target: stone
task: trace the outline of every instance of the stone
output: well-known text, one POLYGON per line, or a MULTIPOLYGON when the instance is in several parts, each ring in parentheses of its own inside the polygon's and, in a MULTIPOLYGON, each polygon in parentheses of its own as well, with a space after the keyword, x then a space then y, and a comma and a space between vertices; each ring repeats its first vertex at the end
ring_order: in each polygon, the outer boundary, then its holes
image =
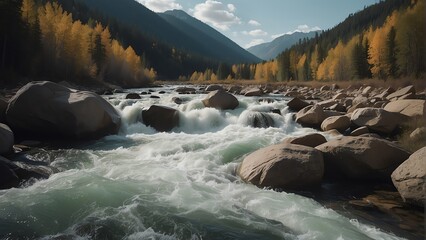
POLYGON ((247 124, 252 127, 259 128, 263 128, 274 127, 275 125, 275 123, 273 119, 268 113, 251 111, 247 113, 247 124))
POLYGON ((195 88, 185 87, 177 87, 175 91, 182 94, 188 94, 196 92, 196 89, 195 88))
POLYGON ((359 136, 361 135, 370 133, 370 132, 367 126, 362 126, 364 127, 360 127, 354 130, 350 133, 350 136, 359 136))
POLYGON ((426 139, 426 127, 420 127, 416 129, 412 132, 411 131, 410 138, 415 141, 417 140, 426 139))
POLYGON ((287 107, 288 106, 290 110, 295 111, 299 111, 304 108, 310 105, 309 103, 305 101, 300 99, 301 98, 295 97, 297 98, 294 98, 287 103, 287 107))
POLYGON ((424 147, 414 153, 393 172, 391 176, 393 184, 394 184, 404 201, 417 205, 424 208, 426 201, 426 147, 424 147))
POLYGON ((386 105, 384 109, 389 112, 395 112, 403 114, 409 117, 418 117, 426 119, 426 101, 424 100, 397 100, 391 102, 386 105))
POLYGON ((335 100, 345 99, 347 96, 348 95, 343 93, 339 93, 337 94, 332 98, 335 100))
POLYGON ((8 105, 8 101, 5 99, 0 97, 0 123, 4 123, 6 119, 5 120, 5 115, 8 105))
POLYGON ((410 153, 391 142, 383 139, 368 137, 343 137, 338 139, 332 140, 315 148, 323 152, 325 168, 325 176, 330 179, 372 180, 385 181, 390 181, 391 173, 403 162, 409 157, 410 153))
POLYGON ((177 97, 173 97, 172 99, 172 103, 173 102, 179 105, 183 103, 183 100, 181 98, 177 97))
POLYGON ((317 103, 317 105, 321 106, 323 109, 328 108, 336 104, 337 103, 338 103, 337 101, 333 99, 328 99, 330 100, 325 100, 317 103))
POLYGON ((41 138, 49 138, 68 137, 72 139, 96 139, 111 134, 117 134, 121 124, 121 119, 120 115, 115 108, 104 99, 95 93, 84 91, 79 91, 70 89, 52 82, 31 82, 20 89, 10 101, 8 108, 6 112, 7 122, 16 135, 22 135, 41 138))
POLYGON ((399 113, 389 112, 383 109, 379 108, 362 108, 354 111, 351 118, 351 122, 358 127, 367 126, 369 130, 385 134, 389 134, 393 132, 397 126, 398 126, 406 120, 405 116, 399 113))
POLYGON ((411 93, 416 94, 414 86, 410 85, 410 86, 405 87, 394 92, 390 94, 386 97, 386 99, 391 100, 395 98, 398 98, 411 93))
POLYGON ((263 95, 263 91, 261 89, 257 88, 253 88, 246 90, 244 96, 261 96, 263 95))
POLYGON ((133 99, 133 100, 137 99, 141 99, 140 95, 136 93, 129 93, 126 95, 126 99, 133 99))
POLYGON ((319 105, 315 105, 311 106, 308 106, 299 111, 296 115, 296 122, 302 125, 302 126, 311 127, 320 127, 321 124, 327 117, 326 113, 323 110, 319 105))
POLYGON ((150 98, 153 99, 160 99, 160 97, 155 95, 151 95, 150 98))
POLYGON ((344 115, 345 116, 335 116, 329 117, 324 120, 321 125, 321 129, 324 131, 328 131, 332 129, 335 129, 339 131, 339 132, 343 132, 350 127, 351 123, 350 119, 349 117, 344 115))
POLYGON ((312 133, 314 134, 309 134, 299 137, 292 137, 284 139, 282 143, 286 143, 299 145, 311 147, 315 147, 327 142, 326 138, 322 135, 317 133, 312 133))
POLYGON ((320 185, 323 174, 323 158, 321 152, 313 148, 294 144, 279 144, 257 150, 246 157, 242 163, 238 170, 238 175, 245 181, 260 187, 265 187, 289 189, 293 189, 297 190, 320 185))
POLYGON ((224 88, 222 86, 218 85, 210 85, 206 87, 205 91, 208 92, 219 90, 224 90, 224 88))
POLYGON ((10 153, 13 151, 14 139, 14 135, 12 131, 7 125, 0 123, 0 155, 2 155, 10 153))
POLYGON ((147 109, 142 110, 142 120, 144 124, 151 127, 160 132, 168 132, 179 125, 179 111, 175 109, 168 107, 156 105, 153 105, 147 109))
POLYGON ((210 107, 215 108, 221 110, 232 110, 238 107, 239 103, 237 98, 231 94, 227 92, 219 90, 211 92, 210 92, 204 100, 202 100, 203 103, 205 107, 210 107))
POLYGON ((368 105, 364 103, 359 103, 355 104, 350 107, 349 108, 347 111, 347 113, 352 113, 356 110, 362 108, 368 107, 368 105))
POLYGON ((26 165, 22 166, 18 166, 18 164, 0 156, 0 189, 6 189, 10 188, 17 187, 24 181, 32 179, 44 179, 48 178, 51 172, 45 171, 41 171, 35 167, 31 170, 31 166, 26 165))

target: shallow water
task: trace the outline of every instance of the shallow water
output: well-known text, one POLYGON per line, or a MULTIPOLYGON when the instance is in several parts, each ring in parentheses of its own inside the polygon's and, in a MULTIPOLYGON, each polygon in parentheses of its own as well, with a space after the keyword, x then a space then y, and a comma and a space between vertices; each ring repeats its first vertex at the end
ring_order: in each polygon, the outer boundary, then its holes
POLYGON ((282 141, 285 137, 302 135, 316 130, 301 127, 293 122, 286 106, 287 100, 278 94, 270 97, 279 100, 272 103, 259 102, 257 98, 238 97, 241 105, 233 111, 221 111, 204 107, 201 101, 205 94, 178 95, 172 91, 174 86, 160 88, 167 92, 158 99, 152 99, 147 96, 140 100, 124 100, 125 94, 118 94, 108 100, 122 113, 123 121, 119 135, 107 137, 83 147, 52 150, 31 157, 47 162, 61 171, 26 188, 4 190, 0 191, 0 237, 15 239, 230 239, 401 239, 391 233, 385 232, 378 228, 341 215, 310 198, 295 194, 258 188, 242 182, 234 173, 244 156, 260 148, 282 141), (169 133, 159 133, 141 123, 141 108, 159 104, 180 109, 180 126, 169 133), (253 111, 270 112, 271 109, 281 109, 282 116, 268 112, 274 120, 275 126, 267 128, 250 128, 250 117, 253 111), (171 99, 177 96, 186 101, 181 105, 174 104, 171 99))

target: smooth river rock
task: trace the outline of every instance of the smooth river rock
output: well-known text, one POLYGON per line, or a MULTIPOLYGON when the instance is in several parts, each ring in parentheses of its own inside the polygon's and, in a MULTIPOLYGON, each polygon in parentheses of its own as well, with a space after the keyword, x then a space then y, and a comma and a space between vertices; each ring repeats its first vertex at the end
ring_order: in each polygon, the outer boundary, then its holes
POLYGON ((379 108, 361 108, 354 111, 351 117, 351 122, 359 127, 366 126, 371 130, 385 134, 389 134, 393 132, 398 125, 402 124, 406 120, 405 116, 399 113, 389 112, 383 109, 379 108))
POLYGON ((287 138, 283 140, 283 143, 287 143, 305 146, 311 147, 315 147, 327 142, 326 138, 322 135, 318 133, 312 133, 314 134, 309 134, 299 137, 293 137, 287 138))
POLYGON ((243 161, 238 171, 238 175, 245 181, 260 187, 265 187, 289 189, 303 189, 309 187, 315 186, 320 184, 323 176, 324 167, 323 158, 321 152, 313 148, 294 144, 279 144, 260 149, 247 156, 243 161))
POLYGON ((144 124, 153 128, 160 132, 166 132, 171 131, 175 127, 179 126, 179 111, 175 109, 169 107, 154 105, 142 111, 142 119, 144 124))
POLYGON ((31 82, 20 89, 10 101, 6 113, 7 122, 16 135, 18 133, 25 135, 37 136, 42 138, 49 137, 68 137, 74 139, 93 139, 102 137, 111 134, 116 134, 119 129, 121 121, 120 115, 113 106, 104 99, 95 93, 70 89, 52 82, 31 82))
POLYGON ((210 107, 215 108, 221 110, 232 110, 238 107, 239 103, 237 98, 231 94, 225 91, 221 90, 217 90, 209 93, 206 98, 202 101, 205 107, 210 107))
POLYGON ((366 180, 376 179, 374 180, 390 181, 391 173, 410 156, 410 153, 391 142, 383 139, 370 137, 344 137, 325 143, 315 148, 323 152, 325 168, 325 177, 332 179, 341 178, 345 179, 366 180))
POLYGON ((308 106, 299 111, 296 115, 296 122, 302 125, 302 126, 311 127, 319 127, 323 121, 327 118, 327 114, 326 114, 321 106, 317 105, 312 105, 314 106, 308 106))
POLYGON ((0 123, 0 155, 1 155, 9 153, 13 151, 14 139, 14 135, 12 131, 7 125, 0 123))
POLYGON ((420 206, 424 206, 426 199, 426 146, 417 151, 413 154, 392 173, 392 180, 395 186, 403 199, 408 202, 413 203, 420 206))
POLYGON ((329 117, 324 120, 321 125, 321 129, 324 131, 328 131, 334 129, 339 130, 337 131, 342 132, 349 128, 351 124, 351 122, 349 117, 345 115, 341 116, 335 116, 329 117))
POLYGON ((385 110, 389 112, 395 112, 400 113, 409 117, 420 117, 425 119, 426 117, 426 101, 424 100, 399 100, 388 103, 384 108, 385 110))

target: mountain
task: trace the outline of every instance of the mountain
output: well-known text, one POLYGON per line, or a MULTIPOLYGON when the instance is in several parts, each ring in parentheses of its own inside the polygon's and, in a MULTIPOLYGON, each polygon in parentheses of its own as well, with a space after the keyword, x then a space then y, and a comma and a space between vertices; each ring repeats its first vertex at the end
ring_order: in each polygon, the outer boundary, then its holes
POLYGON ((85 5, 92 10, 98 12, 123 24, 134 30, 141 32, 145 37, 155 39, 159 42, 164 43, 174 48, 218 62, 225 62, 230 64, 244 62, 257 62, 261 60, 235 44, 231 44, 229 39, 212 29, 207 25, 191 17, 182 11, 159 14, 153 12, 134 0, 75 0, 85 5))
POLYGON ((256 56, 244 49, 234 42, 213 28, 197 19, 189 15, 185 12, 181 10, 173 10, 157 14, 173 26, 186 34, 193 39, 195 39, 207 48, 213 51, 212 54, 218 58, 223 59, 226 63, 257 62, 261 61, 256 56), (240 61, 240 59, 244 59, 244 61, 240 61))
POLYGON ((306 38, 309 39, 314 37, 319 32, 313 31, 306 33, 300 32, 296 32, 292 34, 286 34, 275 39, 272 42, 264 43, 248 48, 247 51, 264 60, 268 60, 276 58, 279 54, 288 48, 299 42, 299 40, 306 38))

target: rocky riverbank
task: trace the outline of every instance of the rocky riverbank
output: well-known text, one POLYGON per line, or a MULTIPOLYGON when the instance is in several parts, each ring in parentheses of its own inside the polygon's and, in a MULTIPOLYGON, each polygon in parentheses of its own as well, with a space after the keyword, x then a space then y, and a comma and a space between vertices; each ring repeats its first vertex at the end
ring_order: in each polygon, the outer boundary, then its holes
MULTIPOLYGON (((323 195, 340 195, 338 188, 326 186, 348 186, 352 184, 359 186, 377 186, 361 193, 357 190, 345 189, 343 194, 345 201, 353 207, 361 208, 365 211, 377 209, 386 216, 402 216, 411 212, 420 213, 425 204, 426 150, 425 145, 414 153, 400 146, 396 139, 405 123, 415 120, 423 121, 423 125, 411 133, 413 140, 425 138, 424 122, 426 115, 425 92, 417 92, 412 85, 399 89, 365 87, 340 89, 336 86, 324 86, 320 88, 276 86, 259 86, 212 85, 208 86, 179 87, 174 90, 180 94, 208 93, 202 103, 205 107, 215 108, 220 111, 234 109, 240 104, 234 95, 244 95, 248 97, 256 97, 261 101, 276 101, 275 96, 284 96, 290 99, 287 105, 290 110, 294 112, 294 121, 306 127, 312 127, 336 136, 329 142, 319 133, 296 138, 282 139, 281 143, 255 151, 244 158, 237 172, 241 179, 258 186, 299 193, 311 197, 331 206, 336 203, 323 195), (400 194, 395 196, 396 188, 400 194), (378 194, 385 190, 387 194, 378 194), (387 199, 391 195, 392 200, 387 199)), ((46 178, 57 171, 47 163, 33 161, 24 157, 17 157, 16 153, 38 145, 45 141, 58 141, 85 142, 111 134, 116 134, 120 126, 120 114, 103 98, 92 92, 74 90, 65 86, 48 82, 35 82, 24 86, 14 95, 0 101, 0 118, 1 158, 0 167, 1 175, 0 184, 1 188, 19 187, 31 183, 32 179, 46 178)), ((170 131, 179 125, 179 110, 168 107, 153 105, 142 111, 141 121, 159 131, 170 131)), ((250 125, 254 127, 266 127, 273 126, 273 118, 263 112, 253 112, 250 125)), ((127 99, 137 99, 144 95, 159 98, 162 92, 155 96, 149 91, 128 94, 127 99)), ((423 236, 420 230, 424 224, 408 230, 416 232, 415 236, 423 236)), ((177 105, 185 101, 183 96, 172 99, 177 105)), ((109 95, 115 91, 110 90, 102 93, 109 95)), ((273 114, 280 114, 280 109, 273 110, 273 114)), ((124 92, 120 88, 115 92, 124 92)))

